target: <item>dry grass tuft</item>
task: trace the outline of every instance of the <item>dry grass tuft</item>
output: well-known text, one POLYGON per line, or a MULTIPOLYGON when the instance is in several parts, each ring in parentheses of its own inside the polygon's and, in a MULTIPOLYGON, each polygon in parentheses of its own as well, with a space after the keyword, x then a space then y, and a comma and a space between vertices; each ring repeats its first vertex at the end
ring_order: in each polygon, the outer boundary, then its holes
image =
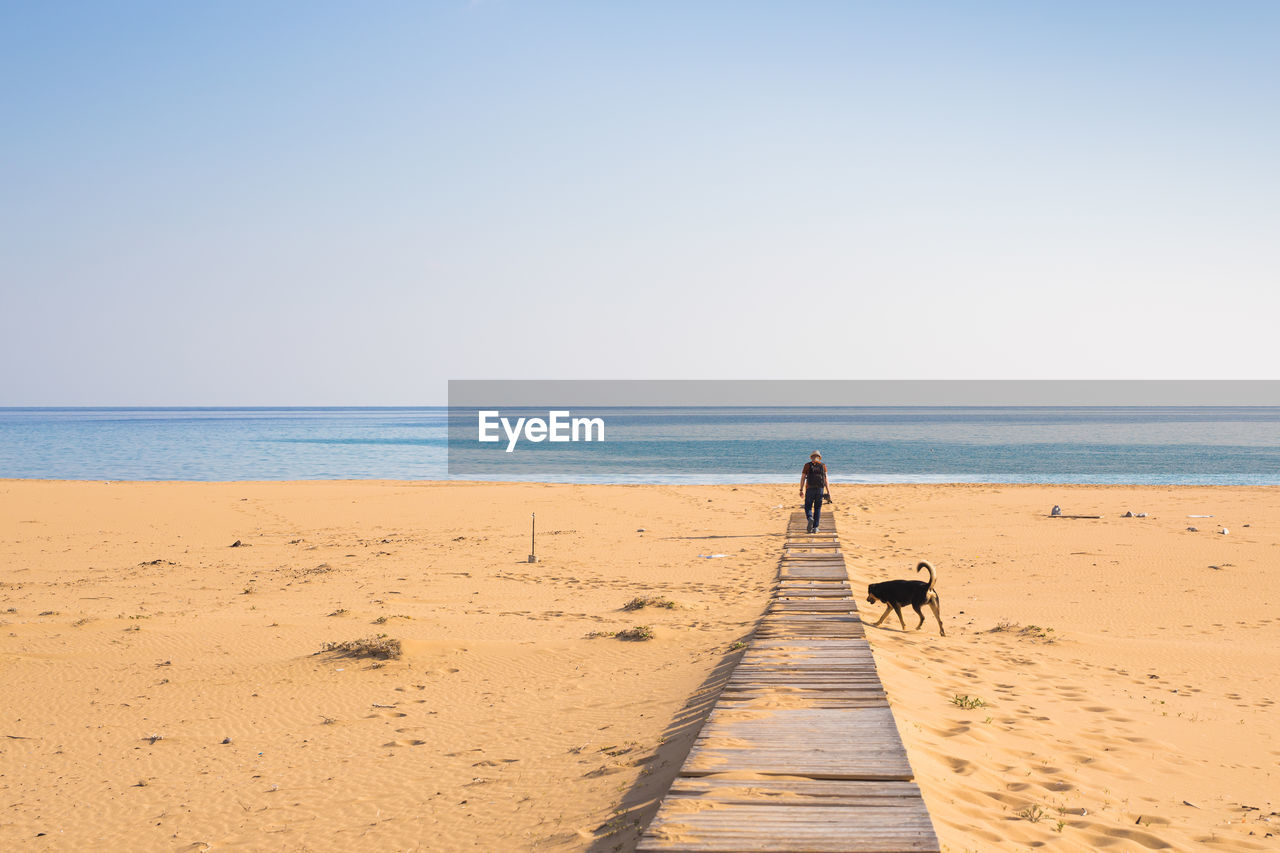
POLYGON ((642 597, 634 597, 624 605, 622 609, 626 611, 631 611, 641 609, 649 606, 670 609, 674 609, 676 606, 675 602, 669 599, 659 597, 646 596, 642 597))
POLYGON ((637 626, 632 628, 619 631, 614 635, 617 639, 629 641, 640 641, 653 639, 654 635, 652 627, 648 626, 637 626))
POLYGON ((326 652, 332 652, 340 655, 359 658, 366 657, 380 659, 399 659, 402 655, 401 641, 383 634, 375 636, 356 640, 325 643, 319 653, 326 652))
POLYGON ((1055 643, 1057 638, 1052 627, 1043 627, 1035 625, 1024 626, 1007 619, 1002 619, 986 633, 1008 633, 1015 634, 1018 638, 1040 641, 1047 643, 1055 643))

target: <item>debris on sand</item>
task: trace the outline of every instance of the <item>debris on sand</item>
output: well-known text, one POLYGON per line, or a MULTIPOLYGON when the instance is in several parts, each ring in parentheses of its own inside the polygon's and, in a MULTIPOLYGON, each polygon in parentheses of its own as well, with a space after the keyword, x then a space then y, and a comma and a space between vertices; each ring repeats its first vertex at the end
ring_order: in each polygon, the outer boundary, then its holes
POLYGON ((623 606, 622 610, 637 610, 648 606, 659 607, 669 609, 674 609, 676 605, 674 601, 661 597, 653 596, 633 597, 623 606))
POLYGON ((399 659, 402 655, 402 649, 401 642, 397 639, 383 634, 356 640, 325 643, 317 654, 323 652, 331 652, 341 655, 352 657, 368 657, 380 659, 399 659))

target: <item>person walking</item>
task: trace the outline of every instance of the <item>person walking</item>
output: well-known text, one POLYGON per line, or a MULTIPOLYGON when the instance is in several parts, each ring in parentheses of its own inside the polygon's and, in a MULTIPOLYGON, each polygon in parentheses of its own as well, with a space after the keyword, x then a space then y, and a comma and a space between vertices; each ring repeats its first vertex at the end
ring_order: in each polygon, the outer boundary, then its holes
POLYGON ((800 485, 800 493, 804 500, 805 513, 808 520, 807 534, 817 532, 820 521, 821 509, 825 492, 826 499, 830 501, 828 473, 820 452, 816 450, 811 453, 809 462, 804 465, 800 485))

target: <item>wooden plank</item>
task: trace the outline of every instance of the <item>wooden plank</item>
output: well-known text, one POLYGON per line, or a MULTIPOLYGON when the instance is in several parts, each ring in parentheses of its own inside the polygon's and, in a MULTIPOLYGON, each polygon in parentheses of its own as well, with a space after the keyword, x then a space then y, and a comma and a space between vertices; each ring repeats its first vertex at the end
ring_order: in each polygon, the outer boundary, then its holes
POLYGON ((888 704, 883 689, 874 685, 864 685, 860 688, 856 685, 831 683, 806 686, 792 685, 781 687, 773 683, 727 685, 722 693, 725 699, 770 696, 778 701, 778 708, 804 707, 809 708, 807 704, 783 700, 823 697, 865 700, 878 700, 880 704, 888 704))
POLYGON ((791 683, 799 685, 827 681, 843 686, 864 683, 876 685, 879 690, 879 676, 873 668, 850 666, 840 667, 813 668, 797 671, 788 671, 783 668, 759 668, 743 672, 740 676, 736 671, 725 684, 779 682, 786 684, 788 678, 791 683))
MULTIPOLYGON (((834 713, 851 713, 863 710, 886 710, 890 708, 887 698, 882 694, 849 694, 833 692, 807 692, 785 697, 774 695, 747 693, 727 694, 723 700, 723 709, 759 714, 768 713, 775 710, 800 706, 810 709, 828 710, 834 713)), ((784 772, 777 775, 794 776, 803 776, 798 772, 784 772)), ((761 775, 751 770, 750 775, 754 777, 761 775)))
POLYGON ((770 603, 784 600, 792 602, 802 601, 809 599, 825 601, 830 604, 832 599, 845 601, 851 604, 856 603, 849 589, 838 587, 824 589, 820 587, 814 588, 799 587, 785 589, 779 588, 770 603))
POLYGON ((736 669, 731 675, 729 681, 739 679, 790 678, 797 682, 820 677, 836 677, 848 680, 860 679, 864 678, 879 684, 878 673, 873 665, 857 663, 824 663, 806 666, 764 665, 736 669))
POLYGON ((768 613, 784 612, 836 612, 851 613, 856 611, 856 605, 847 597, 843 597, 836 600, 827 600, 811 598, 807 599, 775 599, 769 607, 768 613))
POLYGON ((865 632, 862 624, 858 622, 844 625, 833 626, 817 623, 773 624, 757 628, 756 636, 766 639, 806 639, 827 637, 852 638, 865 638, 865 632))
POLYGON ((808 561, 843 562, 844 557, 843 552, 837 548, 827 549, 797 549, 784 549, 781 558, 783 562, 808 561))
POLYGON ((789 578, 778 583, 775 589, 775 594, 791 594, 807 591, 842 594, 854 598, 854 592, 846 580, 838 578, 789 578))
POLYGON ((835 613, 831 614, 777 611, 766 613, 759 622, 757 628, 770 628, 829 627, 834 629, 846 626, 861 626, 861 620, 854 613, 835 613))
POLYGON ((850 583, 847 579, 829 580, 793 580, 788 579, 776 581, 777 588, 781 590, 796 589, 805 589, 842 590, 847 593, 852 593, 850 583))
POLYGON ((850 653, 833 654, 827 655, 754 655, 742 659, 735 671, 749 672, 763 670, 782 672, 802 672, 820 669, 856 670, 875 674, 875 664, 870 656, 861 656, 850 653))
POLYGON ((828 608, 840 607, 850 609, 856 609, 856 602, 849 594, 830 596, 821 596, 806 592, 802 594, 790 595, 778 595, 770 603, 770 608, 801 609, 807 604, 828 608))
POLYGON ((808 641, 777 641, 771 642, 757 641, 749 645, 741 661, 745 663, 756 661, 797 661, 854 658, 869 661, 874 659, 865 641, 849 641, 832 638, 816 638, 808 641))
POLYGON ((728 772, 747 772, 766 775, 799 775, 821 779, 888 780, 910 781, 913 777, 889 707, 842 709, 816 708, 780 708, 764 713, 714 709, 700 733, 681 771, 683 775, 704 775, 728 772))
POLYGON ((785 635, 789 639, 805 639, 829 636, 845 638, 865 638, 865 628, 860 621, 828 623, 811 620, 803 621, 791 620, 772 622, 759 626, 755 634, 768 639, 778 638, 779 635, 785 635))
MULTIPOLYGON (((878 681, 878 674, 873 665, 855 661, 800 667, 784 663, 780 665, 763 664, 742 670, 742 677, 770 676, 774 675, 785 676, 789 674, 798 680, 804 677, 826 674, 837 674, 853 679, 867 678, 878 681)), ((737 677, 739 671, 735 669, 729 679, 737 677)))
POLYGON ((745 686, 758 687, 773 685, 783 692, 793 687, 800 688, 808 688, 826 686, 836 689, 873 688, 877 690, 883 689, 879 680, 874 672, 843 672, 835 670, 827 670, 793 674, 764 672, 748 673, 725 682, 726 687, 741 687, 745 686))
POLYGON ((784 686, 789 683, 797 685, 828 682, 841 686, 869 683, 879 687, 878 675, 874 669, 859 667, 813 668, 801 671, 790 672, 782 668, 760 668, 745 672, 739 675, 735 672, 725 684, 752 683, 778 683, 784 686))
POLYGON ((851 662, 828 663, 823 662, 804 666, 783 664, 779 665, 764 664, 741 669, 741 677, 737 668, 730 676, 730 680, 736 677, 768 678, 791 678, 798 681, 809 678, 827 675, 852 679, 865 678, 878 682, 878 673, 871 663, 851 662))
POLYGON ((846 569, 842 565, 826 566, 795 566, 783 565, 780 570, 784 579, 841 580, 847 579, 846 569))
POLYGON ((672 796, 705 797, 724 803, 741 802, 745 804, 759 803, 761 798, 781 796, 796 804, 873 805, 914 800, 920 797, 918 786, 908 782, 863 782, 840 780, 787 779, 781 778, 744 780, 715 777, 687 777, 676 779, 669 790, 672 796))
POLYGON ((847 666, 844 667, 829 667, 790 671, 785 668, 773 668, 761 667, 738 674, 736 671, 726 683, 733 684, 746 682, 759 683, 773 682, 785 685, 789 683, 798 685, 827 682, 842 686, 863 683, 880 684, 875 668, 847 666))
POLYGON ((838 641, 819 638, 808 643, 783 646, 768 646, 761 641, 761 649, 750 645, 739 663, 739 668, 757 665, 785 665, 802 666, 812 663, 852 663, 869 666, 873 665, 874 659, 865 641, 857 641, 864 648, 858 649, 857 645, 841 646, 838 641))
POLYGON ((758 642, 752 643, 746 654, 777 655, 789 656, 806 655, 850 654, 870 657, 869 645, 861 641, 855 642, 834 638, 816 638, 806 641, 790 641, 758 642))
MULTIPOLYGON (((801 555, 794 557, 788 557, 781 560, 779 566, 781 570, 793 569, 804 570, 812 568, 831 568, 839 570, 841 574, 834 579, 847 580, 847 567, 845 561, 841 558, 830 558, 823 555, 801 555)), ((781 577, 786 580, 788 575, 784 573, 781 577)))
POLYGON ((696 803, 700 810, 681 811, 678 806, 655 818, 636 849, 638 853, 766 853, 936 853, 940 849, 924 804, 909 800, 870 805, 824 805, 780 803, 718 804, 696 803))
POLYGON ((835 626, 848 623, 857 623, 861 621, 854 613, 798 613, 782 611, 772 612, 767 612, 760 620, 761 625, 814 623, 815 624, 827 624, 835 626))
POLYGON ((811 551, 784 549, 780 557, 783 562, 801 559, 815 559, 833 562, 843 562, 844 556, 838 547, 834 549, 815 549, 811 551))
POLYGON ((808 709, 821 707, 876 706, 888 707, 887 694, 881 689, 868 684, 860 689, 853 685, 837 685, 806 687, 793 686, 783 689, 771 684, 761 685, 741 685, 727 686, 722 692, 716 707, 731 710, 741 707, 730 704, 735 701, 752 701, 761 707, 776 708, 802 707, 808 709))
POLYGON ((783 561, 802 561, 839 562, 843 563, 842 554, 839 550, 834 551, 812 552, 799 552, 789 551, 784 554, 783 561))
POLYGON ((871 782, 794 779, 735 780, 705 777, 676 779, 667 798, 674 806, 645 832, 636 851, 671 853, 675 851, 827 851, 845 853, 852 851, 916 851, 920 853, 937 853, 939 847, 917 786, 908 782, 871 782), (689 823, 685 815, 715 812, 718 819, 689 823), (880 831, 867 832, 869 822, 885 828, 880 831))

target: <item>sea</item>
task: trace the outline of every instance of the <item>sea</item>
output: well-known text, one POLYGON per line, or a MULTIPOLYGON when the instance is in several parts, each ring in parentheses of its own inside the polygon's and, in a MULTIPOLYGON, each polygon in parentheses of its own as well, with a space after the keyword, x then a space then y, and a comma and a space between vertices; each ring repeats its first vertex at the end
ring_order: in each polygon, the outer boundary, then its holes
POLYGON ((821 451, 834 483, 1036 483, 1280 485, 1280 407, 606 407, 578 413, 601 417, 605 440, 587 443, 522 443, 509 453, 504 442, 478 445, 472 418, 460 423, 456 411, 451 445, 450 410, 444 407, 398 408, 0 408, 0 478, 98 480, 211 481, 348 479, 525 481, 584 483, 718 483, 798 482, 801 467, 813 450, 821 451))

